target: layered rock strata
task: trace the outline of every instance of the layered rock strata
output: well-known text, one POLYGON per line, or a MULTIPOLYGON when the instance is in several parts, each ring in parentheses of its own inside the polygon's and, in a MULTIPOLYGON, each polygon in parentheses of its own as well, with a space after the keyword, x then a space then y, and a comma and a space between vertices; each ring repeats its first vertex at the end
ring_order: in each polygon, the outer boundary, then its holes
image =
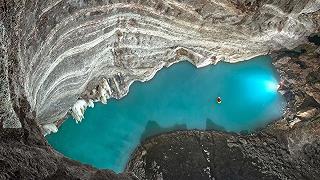
MULTIPOLYGON (((319 0, 287 0, 277 1, 241 0, 237 1, 219 0, 107 0, 0 0, 0 150, 0 179, 137 179, 132 173, 118 175, 106 170, 99 170, 69 159, 56 152, 46 143, 43 134, 57 131, 57 123, 71 110, 77 120, 81 121, 84 109, 92 105, 93 100, 105 103, 108 98, 120 98, 126 94, 131 83, 136 80, 142 81, 149 80, 161 68, 186 59, 198 67, 221 61, 235 62, 284 48, 291 48, 303 43, 308 35, 319 30, 319 0)), ((264 134, 262 139, 266 141, 267 150, 257 139, 258 135, 252 137, 210 132, 210 136, 222 137, 222 143, 229 138, 233 139, 237 151, 241 153, 239 159, 244 156, 261 164, 261 169, 257 170, 255 164, 251 169, 266 177, 314 178, 318 174, 313 170, 318 164, 318 144, 312 141, 318 132, 311 126, 300 126, 307 123, 318 113, 317 82, 318 72, 303 74, 313 68, 306 68, 301 70, 302 81, 297 80, 300 89, 296 91, 293 82, 285 92, 289 102, 288 113, 283 120, 270 127, 269 131, 275 130, 274 135, 283 130, 282 136, 286 140, 290 135, 293 143, 281 144, 278 138, 264 134), (270 170, 272 162, 278 166, 280 162, 285 162, 283 166, 289 174, 285 175, 277 170, 270 170), (289 168, 297 162, 296 175, 289 168), (294 154, 300 162, 290 160, 294 154), (278 152, 284 156, 273 155, 268 159, 270 155, 278 152), (309 83, 308 89, 304 88, 305 83, 309 83), (246 146, 239 144, 248 142, 246 146), (306 153, 301 153, 304 147, 306 153), (258 148, 260 153, 254 153, 258 148), (304 81, 305 74, 308 80, 304 81), (245 151, 246 147, 252 150, 245 151)), ((141 178, 154 176, 148 168, 138 166, 132 161, 128 169, 134 172, 141 178)), ((286 64, 311 67, 308 61, 304 63, 283 60, 278 63, 278 69, 283 71, 282 75, 290 75, 291 71, 286 72, 286 64)), ((227 157, 229 147, 233 151, 232 147, 216 146, 225 150, 226 154, 220 157, 227 157)), ((134 158, 135 162, 144 163, 144 159, 134 158)), ((151 155, 153 143, 146 153, 151 155)), ((143 156, 149 160, 153 160, 154 156, 143 156)), ((185 167, 182 163, 174 168, 185 167)), ((152 166, 157 168, 159 163, 156 159, 157 164, 152 166)), ((168 175, 162 170, 162 176, 168 175)), ((218 175, 211 174, 211 179, 218 175)), ((166 138, 158 142, 166 142, 166 138)), ((221 171, 222 176, 228 174, 221 171)), ((186 172, 188 168, 181 170, 186 172)))
MULTIPOLYGON (((54 130, 58 120, 63 119, 79 98, 89 103, 89 99, 106 102, 108 98, 120 98, 126 94, 130 85, 134 81, 146 81, 153 77, 155 73, 163 67, 188 58, 190 62, 199 67, 222 61, 235 62, 268 53, 273 50, 284 48, 291 48, 304 41, 306 36, 319 29, 319 1, 307 0, 260 1, 256 0, 249 1, 207 0, 148 0, 144 1, 136 0, 116 0, 112 1, 94 0, 58 0, 54 1, 46 0, 27 0, 11 1, 1 0, 1 21, 0 25, 1 37, 1 75, 3 83, 1 83, 1 101, 4 105, 1 109, 1 119, 7 119, 2 122, 3 127, 22 127, 14 110, 14 100, 21 96, 25 96, 31 106, 31 111, 36 112, 37 122, 45 127, 45 133, 54 130)), ((80 121, 83 115, 82 111, 87 105, 83 105, 74 107, 74 116, 80 121)))

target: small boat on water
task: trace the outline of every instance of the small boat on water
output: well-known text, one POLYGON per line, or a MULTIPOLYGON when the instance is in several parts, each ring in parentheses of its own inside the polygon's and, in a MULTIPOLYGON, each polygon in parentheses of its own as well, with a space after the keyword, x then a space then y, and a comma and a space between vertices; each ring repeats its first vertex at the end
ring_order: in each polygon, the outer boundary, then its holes
POLYGON ((219 105, 220 103, 221 105, 222 101, 221 97, 217 97, 217 98, 216 100, 219 105))

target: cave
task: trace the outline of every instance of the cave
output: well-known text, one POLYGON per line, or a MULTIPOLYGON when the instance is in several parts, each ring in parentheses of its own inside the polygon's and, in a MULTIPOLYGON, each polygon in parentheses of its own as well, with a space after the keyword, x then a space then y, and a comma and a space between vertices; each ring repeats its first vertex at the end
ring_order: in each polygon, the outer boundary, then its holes
MULTIPOLYGON (((211 0, 111 0, 0 0, 0 132, 0 179, 58 179, 163 180, 262 179, 319 179, 320 152, 320 110, 319 57, 320 1, 283 0, 279 1, 239 0, 235 2, 211 0), (100 108, 113 108, 111 113, 121 111, 120 107, 141 89, 150 87, 160 76, 165 76, 164 83, 176 82, 160 88, 171 87, 178 95, 195 96, 186 103, 200 110, 196 113, 186 106, 184 119, 189 118, 188 122, 196 122, 202 124, 191 126, 183 121, 172 121, 174 117, 162 118, 145 116, 139 132, 131 149, 123 155, 111 155, 115 160, 123 162, 120 169, 97 165, 71 156, 57 147, 50 138, 59 135, 64 145, 74 147, 72 136, 62 135, 67 126, 73 126, 80 135, 73 140, 78 141, 89 135, 79 130, 98 134, 103 132, 90 129, 86 124, 95 121, 90 115, 100 108), (236 108, 223 108, 232 105, 225 93, 241 91, 241 86, 231 86, 218 92, 219 87, 228 86, 228 79, 242 74, 233 67, 254 63, 257 58, 266 58, 274 77, 269 79, 259 75, 262 66, 254 66, 252 76, 251 83, 256 82, 261 86, 251 86, 250 97, 267 94, 280 101, 270 106, 277 114, 273 116, 269 110, 253 128, 231 128, 232 121, 222 124, 223 116, 214 117, 223 109, 225 116, 235 114, 236 108), (173 80, 185 77, 191 79, 210 69, 220 69, 225 78, 215 78, 213 83, 219 85, 206 87, 186 83, 186 88, 173 80), (187 90, 187 85, 208 90, 198 97, 205 97, 206 105, 196 106, 196 95, 187 90), (213 114, 208 116, 202 110, 208 108, 213 114), (167 126, 161 123, 163 119, 173 122, 167 126), (163 75, 172 71, 171 77, 163 75), (202 115, 199 119, 191 114, 202 115), (260 94, 261 89, 270 90, 260 94), (231 68, 220 68, 225 65, 231 68)), ((259 102, 244 110, 261 113, 264 109, 259 102)), ((239 113, 237 120, 251 120, 247 113, 239 113)), ((114 126, 111 130, 128 133, 128 129, 114 126)), ((168 112, 162 105, 157 109, 164 117, 168 112)), ((137 101, 150 96, 141 90, 137 101)), ((107 144, 108 153, 119 146, 107 144)), ((174 99, 171 104, 183 102, 184 98, 174 99)), ((155 91, 160 95, 157 100, 166 100, 165 95, 155 91)), ((206 78, 199 76, 201 81, 206 82, 206 78)), ((239 121, 238 125, 249 126, 239 121)), ((128 110, 130 106, 124 106, 123 110, 128 110)), ((241 97, 246 97, 242 91, 241 97)))

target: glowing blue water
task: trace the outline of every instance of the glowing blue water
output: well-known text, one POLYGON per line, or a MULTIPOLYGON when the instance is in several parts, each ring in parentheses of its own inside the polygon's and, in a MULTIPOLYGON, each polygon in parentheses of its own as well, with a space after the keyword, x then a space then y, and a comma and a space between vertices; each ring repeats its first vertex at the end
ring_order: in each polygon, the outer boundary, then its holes
POLYGON ((127 96, 119 100, 111 99, 106 106, 96 102, 94 109, 88 109, 85 114, 85 119, 78 125, 70 118, 61 126, 58 133, 50 135, 47 138, 50 144, 58 151, 69 157, 99 168, 110 168, 117 172, 122 171, 131 153, 140 142, 141 135, 146 136, 162 131, 166 131, 170 129, 161 129, 158 125, 163 127, 174 127, 170 130, 183 128, 194 129, 203 129, 210 128, 210 124, 216 127, 220 126, 229 131, 251 130, 264 123, 279 118, 282 113, 283 99, 276 90, 278 77, 271 63, 271 59, 267 57, 259 57, 252 60, 234 64, 223 63, 199 69, 187 62, 179 63, 161 71, 150 81, 143 83, 137 82, 132 85, 127 96), (222 103, 218 104, 215 100, 219 95, 222 99, 222 103), (180 126, 173 126, 180 123, 180 126))

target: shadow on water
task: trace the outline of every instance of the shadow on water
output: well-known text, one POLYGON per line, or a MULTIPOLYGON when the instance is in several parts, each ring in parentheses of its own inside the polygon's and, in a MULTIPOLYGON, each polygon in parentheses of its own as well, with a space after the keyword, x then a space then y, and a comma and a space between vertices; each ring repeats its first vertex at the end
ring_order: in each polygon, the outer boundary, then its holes
POLYGON ((223 127, 217 124, 212 120, 208 118, 206 120, 206 129, 204 130, 210 131, 208 130, 212 130, 226 132, 226 129, 223 127))
MULTIPOLYGON (((167 127, 162 127, 157 121, 153 120, 149 120, 146 125, 144 130, 140 138, 140 142, 142 142, 154 136, 166 133, 174 132, 179 131, 188 130, 187 125, 183 123, 184 124, 174 124, 173 126, 167 127)), ((228 131, 222 126, 219 125, 209 118, 207 118, 206 121, 205 130, 208 131, 213 131, 231 133, 233 132, 228 131)), ((263 130, 266 125, 270 123, 267 122, 258 122, 260 123, 256 123, 256 125, 254 129, 250 130, 242 130, 237 133, 244 135, 245 135, 259 131, 263 130)))
MULTIPOLYGON (((156 135, 182 130, 188 130, 187 125, 183 123, 184 124, 174 124, 173 126, 167 127, 161 127, 159 123, 158 122, 153 120, 149 120, 146 125, 144 130, 141 136, 140 141, 141 142, 145 141, 147 139, 156 135)), ((227 131, 224 127, 217 124, 212 120, 208 118, 206 119, 206 123, 205 130, 208 131, 213 131, 211 130, 222 132, 227 132, 227 131)))
POLYGON ((256 133, 260 131, 263 131, 267 125, 272 123, 278 120, 279 119, 275 119, 271 121, 261 122, 256 122, 254 126, 251 130, 241 130, 238 132, 227 131, 224 127, 219 125, 212 120, 208 118, 206 120, 206 126, 205 130, 208 131, 213 131, 229 133, 235 133, 243 135, 247 135, 252 133, 256 133))
POLYGON ((170 127, 161 127, 157 121, 149 120, 146 125, 144 130, 141 136, 140 141, 141 142, 145 140, 150 137, 160 134, 169 132, 173 131, 182 130, 187 130, 187 125, 185 124, 176 124, 170 127))

